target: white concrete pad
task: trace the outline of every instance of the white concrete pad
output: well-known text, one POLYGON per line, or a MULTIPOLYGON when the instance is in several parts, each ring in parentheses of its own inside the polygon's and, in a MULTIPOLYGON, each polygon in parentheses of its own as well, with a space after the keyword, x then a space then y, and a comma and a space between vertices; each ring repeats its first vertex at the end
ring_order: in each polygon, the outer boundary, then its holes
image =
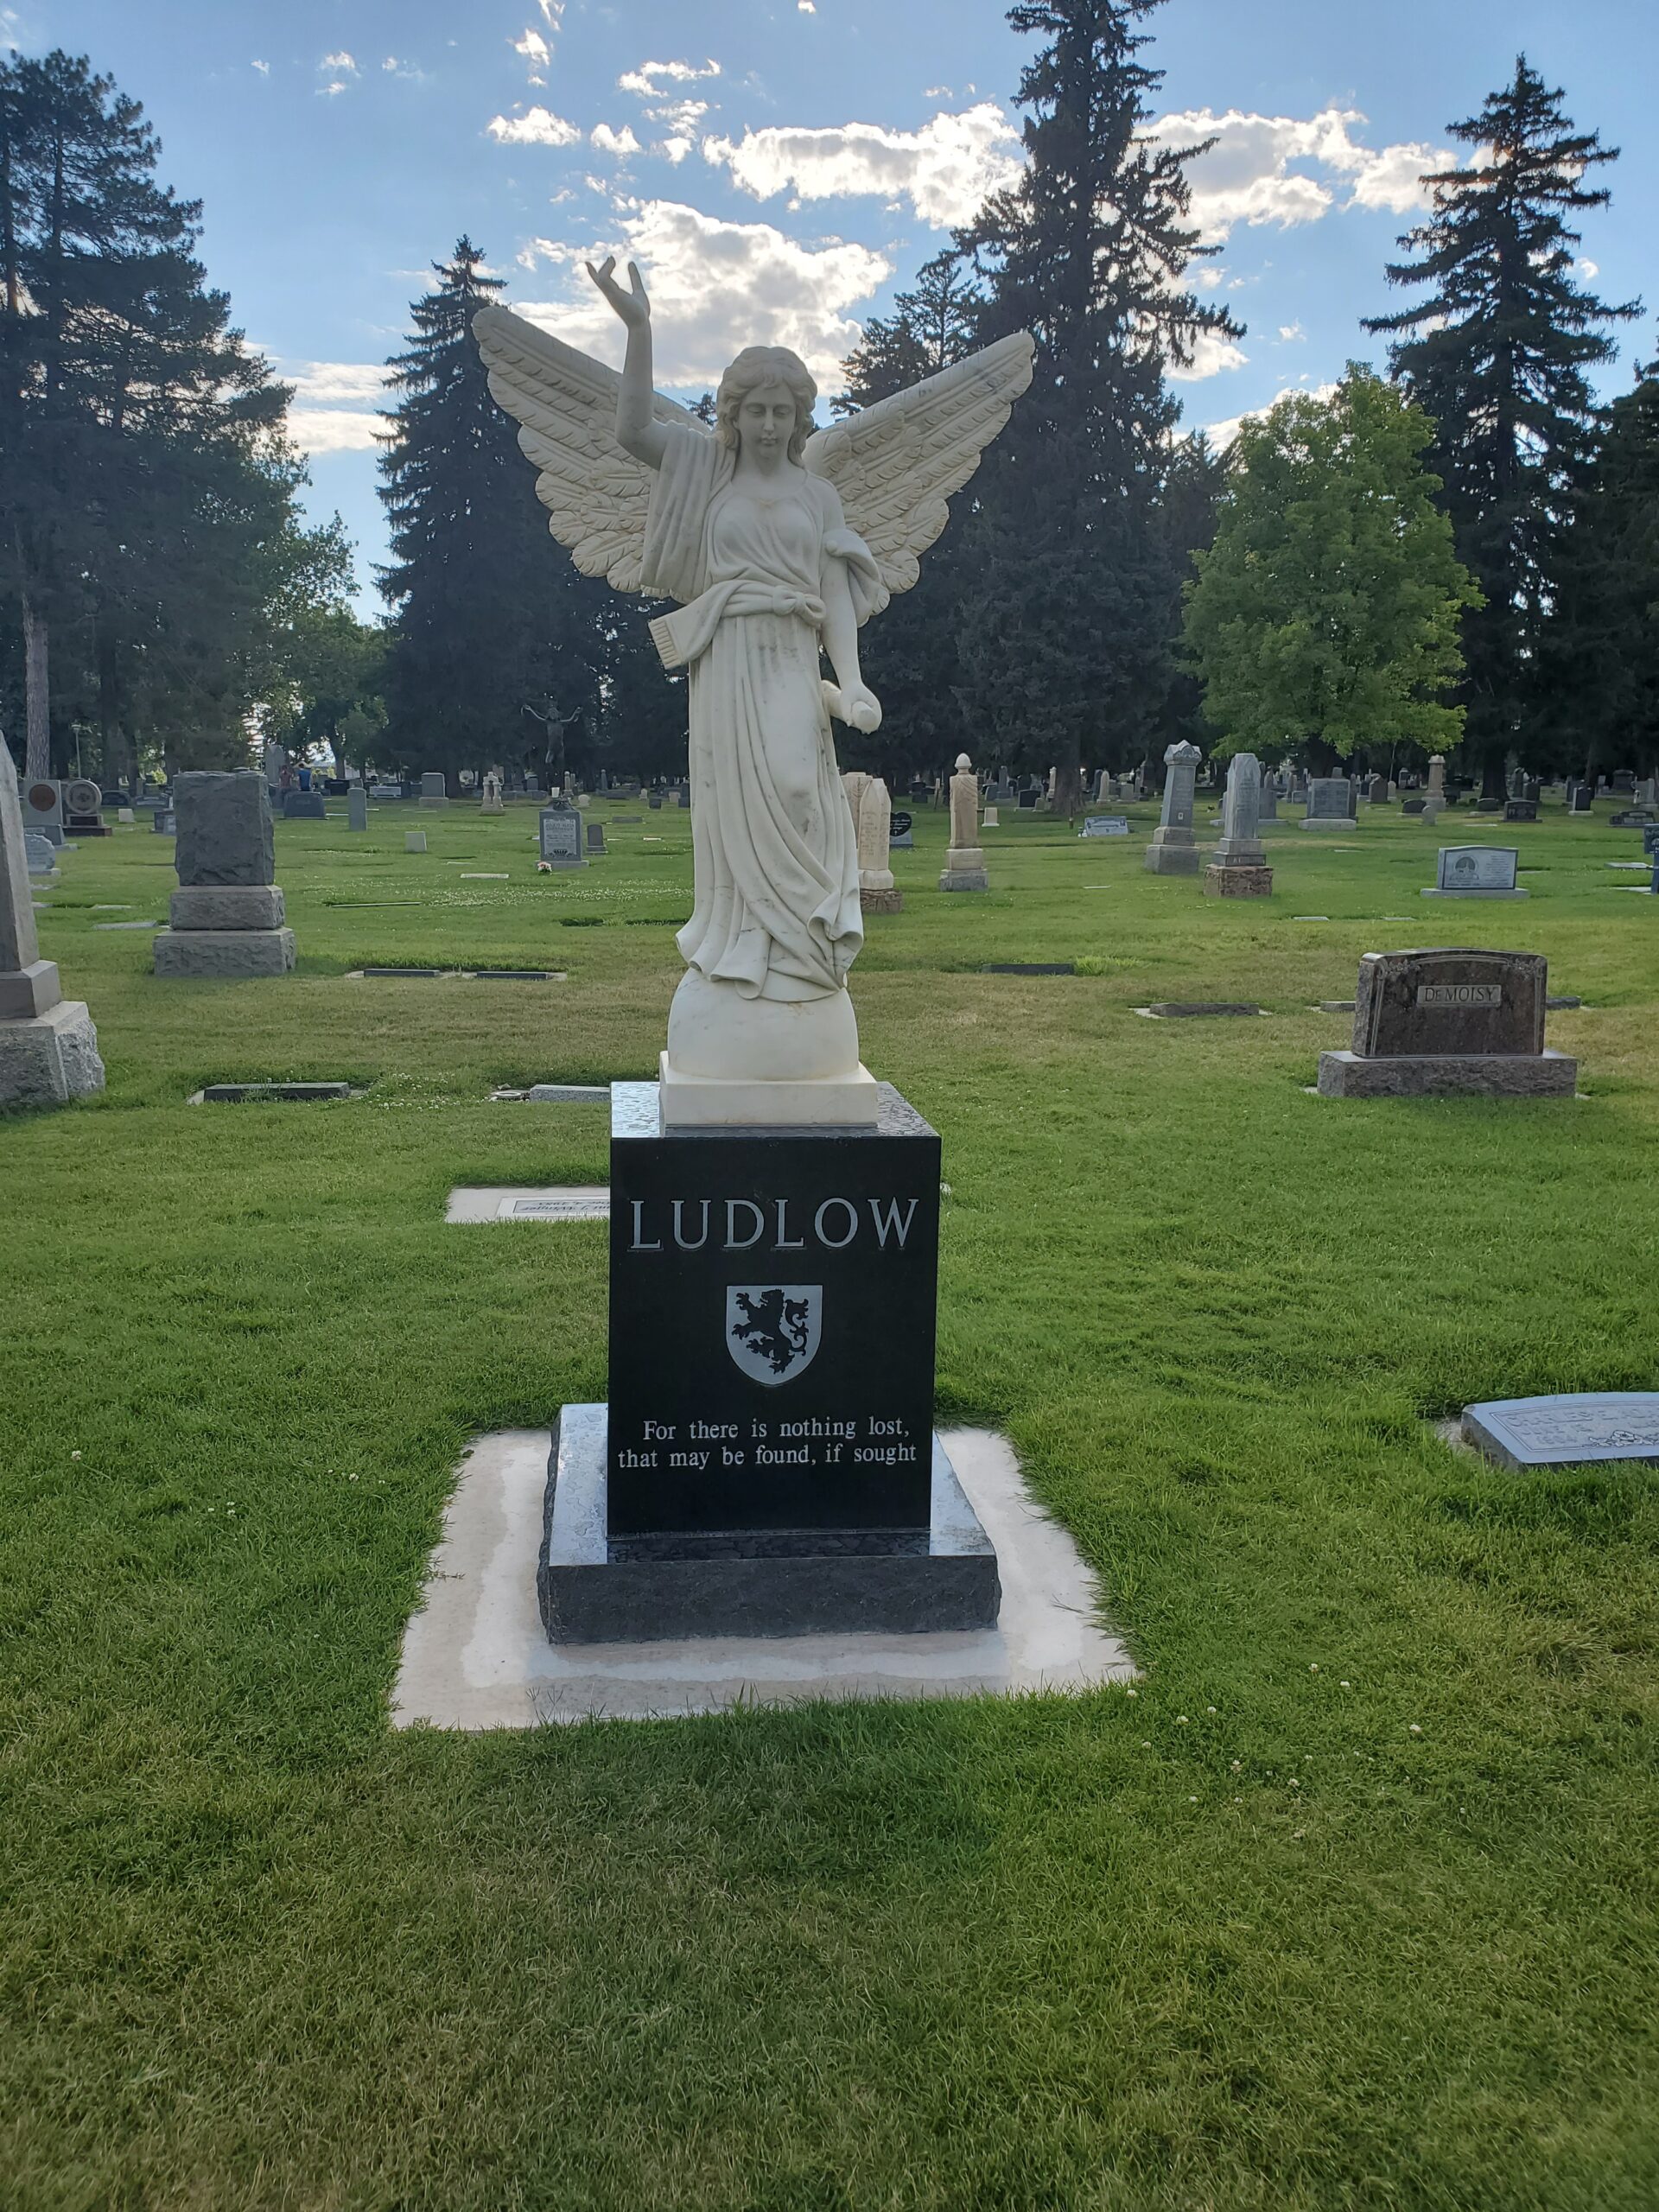
POLYGON ((430 1569, 423 1607, 409 1622, 390 1713, 393 1725, 476 1730, 612 1718, 668 1718, 726 1710, 736 1705, 1076 1690, 1136 1676, 1128 1649, 1100 1623, 1098 1587, 1069 1535, 1029 1499, 1007 1440, 984 1429, 946 1432, 941 1437, 962 1484, 996 1549, 1004 1598, 995 1630, 911 1635, 847 1635, 555 1647, 546 1640, 534 1583, 551 1439, 548 1430, 511 1430, 480 1438, 462 1461, 430 1569))
POLYGON ((474 1224, 518 1220, 609 1220, 610 1198, 608 1186, 459 1186, 450 1192, 446 1209, 447 1224, 474 1224))

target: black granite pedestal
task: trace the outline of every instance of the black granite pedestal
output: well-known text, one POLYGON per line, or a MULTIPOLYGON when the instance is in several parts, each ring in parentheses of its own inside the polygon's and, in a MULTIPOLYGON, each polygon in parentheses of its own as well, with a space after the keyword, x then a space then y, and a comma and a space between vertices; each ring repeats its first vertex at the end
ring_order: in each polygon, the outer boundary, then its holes
POLYGON ((581 1557, 543 1553, 540 1584, 545 1622, 554 1640, 982 1627, 996 1618, 996 1560, 932 1437, 940 1162, 938 1135, 888 1085, 873 1128, 665 1128, 656 1084, 616 1084, 612 1089, 609 1406, 565 1409, 549 1477, 549 1529, 582 1528, 581 1557), (597 1413, 577 1426, 585 1442, 572 1459, 571 1418, 597 1413), (582 1504, 578 1513, 569 1490, 579 1465, 582 1504))

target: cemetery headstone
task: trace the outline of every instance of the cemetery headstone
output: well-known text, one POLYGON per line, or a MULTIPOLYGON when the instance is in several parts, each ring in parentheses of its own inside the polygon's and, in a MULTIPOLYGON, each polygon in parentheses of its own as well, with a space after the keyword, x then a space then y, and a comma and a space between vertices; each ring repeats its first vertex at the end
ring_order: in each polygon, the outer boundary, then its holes
POLYGON ((1425 815, 1429 803, 1424 797, 1414 796, 1402 801, 1402 811, 1403 816, 1414 817, 1425 815))
POLYGON ((350 831, 365 831, 367 828, 368 809, 368 796, 364 787, 359 784, 352 785, 347 796, 347 825, 350 831))
POLYGON ((1085 817, 1080 836, 1084 838, 1127 837, 1129 833, 1129 823, 1127 816, 1096 815, 1085 817))
POLYGON ((1367 954, 1360 963, 1351 1050, 1320 1054, 1317 1087, 1321 1096, 1351 1097, 1459 1095, 1571 1096, 1576 1087, 1577 1061, 1544 1046, 1548 964, 1542 955, 1452 948, 1367 954))
POLYGON ((1446 795, 1446 762, 1444 757, 1437 753, 1430 757, 1428 764, 1427 792, 1430 797, 1443 800, 1446 795))
POLYGON ((1478 1403, 1464 1408, 1461 1427, 1465 1440, 1499 1465, 1514 1471, 1581 1464, 1651 1463, 1659 1459, 1659 1392, 1630 1391, 1564 1394, 1478 1403))
POLYGON ((1279 789, 1274 779, 1264 779, 1258 803, 1258 821, 1278 821, 1279 789))
POLYGON ((40 957, 24 835, 22 808, 8 757, 0 760, 0 1100, 30 1104, 60 1104, 104 1088, 105 1073, 98 1052, 96 1032, 85 1003, 63 1000, 57 966, 40 957))
POLYGON ((664 795, 660 790, 653 789, 647 794, 647 804, 649 810, 660 810, 664 804, 664 795))
POLYGON ((177 821, 176 811, 173 807, 158 805, 154 808, 151 816, 152 834, 172 836, 176 835, 177 821))
POLYGON ((480 811, 484 815, 497 816, 505 815, 501 779, 497 772, 492 770, 485 772, 480 811))
POLYGON ((283 814, 285 820, 308 819, 312 820, 326 820, 326 807, 322 790, 314 785, 304 789, 289 789, 283 794, 283 814))
POLYGON ((421 774, 419 804, 423 808, 447 807, 448 803, 446 780, 442 772, 425 772, 421 774))
POLYGON ((595 821, 586 823, 585 848, 588 854, 603 855, 607 851, 604 823, 595 821))
POLYGON ((1223 833, 1205 874, 1205 889, 1207 894, 1230 897, 1268 897, 1272 892, 1272 874, 1258 831, 1261 775, 1260 763, 1253 753, 1236 753, 1230 765, 1224 806, 1223 833))
POLYGON ((404 850, 410 854, 423 854, 428 850, 426 833, 422 831, 407 831, 404 839, 404 850))
POLYGON ((859 871, 861 910, 892 914, 902 911, 903 894, 897 889, 889 863, 892 839, 893 812, 890 794, 884 779, 874 775, 864 778, 854 813, 859 871))
POLYGON ((1310 831, 1339 831, 1358 828, 1354 802, 1354 785, 1351 779, 1344 777, 1311 778, 1307 785, 1306 810, 1300 827, 1310 831))
POLYGON ((1536 822, 1538 816, 1537 802, 1520 798, 1513 798, 1505 803, 1503 817, 1506 822, 1521 823, 1536 822))
POLYGON ((175 861, 180 886, 170 899, 169 927, 154 940, 154 970, 159 978, 230 978, 279 976, 296 967, 295 934, 285 924, 284 894, 274 881, 274 839, 268 791, 260 771, 182 772, 174 782, 178 827, 175 861))
POLYGON ((981 828, 1000 827, 1000 810, 996 804, 988 804, 984 807, 982 817, 981 828))
MULTIPOLYGON (((55 848, 65 843, 61 783, 53 779, 29 778, 22 786, 22 817, 24 828, 45 836, 55 848)), ((0 765, 0 774, 10 775, 10 758, 0 765)))
POLYGON ((582 867, 586 864, 581 843, 582 819, 575 810, 567 807, 543 808, 538 817, 539 851, 541 864, 556 869, 582 867))
POLYGON ((1595 795, 1592 788, 1587 784, 1578 784, 1573 786, 1569 796, 1569 811, 1574 814, 1587 814, 1592 811, 1595 795))
POLYGON ((940 891, 974 893, 988 891, 988 879, 982 847, 979 844, 979 790, 968 753, 959 753, 950 785, 950 830, 945 867, 938 881, 940 891))
MULTIPOLYGON (((40 832, 30 830, 24 833, 23 842, 28 874, 32 880, 49 882, 57 880, 60 874, 56 862, 56 851, 48 838, 40 832)), ((0 765, 0 776, 4 774, 3 766, 0 765)))
POLYGON ((1168 747, 1164 756, 1166 775, 1160 823, 1145 852, 1144 866, 1153 873, 1191 874, 1198 872, 1199 861, 1192 825, 1195 779, 1201 750, 1194 744, 1179 741, 1168 747))
POLYGON ((1421 895, 1432 898, 1520 899, 1529 896, 1527 889, 1517 887, 1518 849, 1483 846, 1465 846, 1440 849, 1436 886, 1423 890, 1421 895))
POLYGON ((1368 803, 1373 804, 1384 804, 1389 795, 1387 779, 1381 773, 1371 775, 1367 788, 1368 803))

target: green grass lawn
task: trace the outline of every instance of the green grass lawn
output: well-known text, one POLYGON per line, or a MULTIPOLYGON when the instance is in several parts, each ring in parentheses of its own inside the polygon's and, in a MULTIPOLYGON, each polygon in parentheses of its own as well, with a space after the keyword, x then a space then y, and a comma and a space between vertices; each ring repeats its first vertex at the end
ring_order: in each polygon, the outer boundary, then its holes
POLYGON ((41 943, 97 1020, 110 1089, 75 1109, 0 1122, 3 1198, 0 2203, 35 2208, 432 2208, 434 2212, 1651 2212, 1659 2197, 1655 2011, 1655 1478, 1643 1470, 1509 1476, 1447 1448, 1433 1425, 1476 1397, 1658 1384, 1659 903, 1614 893, 1640 841, 1595 821, 1424 830, 1384 809, 1348 839, 1278 828, 1272 901, 1223 903, 1141 868, 1148 807, 1128 842, 1083 843, 1045 819, 988 830, 990 895, 939 895, 944 817, 919 809, 902 916, 875 918, 854 981, 866 1060, 938 1127, 945 1146, 938 1416, 1001 1427, 1100 1575, 1143 1681, 1076 1699, 840 1707, 466 1738, 386 1725, 398 1647, 466 1438, 605 1395, 605 1237, 600 1226, 459 1231, 442 1222, 451 1185, 604 1179, 604 1111, 489 1103, 492 1085, 653 1073, 690 893, 690 816, 623 806, 604 862, 537 880, 533 817, 383 807, 358 837, 340 820, 277 827, 298 976, 237 985, 155 981, 146 935, 94 925, 167 914, 171 842, 129 831, 66 855, 41 943), (1586 1010, 1551 1016, 1550 1042, 1581 1057, 1578 1102, 1325 1102, 1306 1093, 1363 950, 1441 941, 1538 950, 1586 1010), (1528 904, 1423 902, 1436 845, 1469 834, 1522 845, 1528 904), (205 1080, 349 1077, 366 1095, 332 1106, 188 1107, 205 1080), (348 980, 385 962, 560 967, 563 983, 348 980), (1268 1020, 1159 1024, 1133 1010, 1163 997, 1259 1001, 1268 1020), (1098 973, 1040 980, 980 975, 982 962, 1080 959, 1098 973))

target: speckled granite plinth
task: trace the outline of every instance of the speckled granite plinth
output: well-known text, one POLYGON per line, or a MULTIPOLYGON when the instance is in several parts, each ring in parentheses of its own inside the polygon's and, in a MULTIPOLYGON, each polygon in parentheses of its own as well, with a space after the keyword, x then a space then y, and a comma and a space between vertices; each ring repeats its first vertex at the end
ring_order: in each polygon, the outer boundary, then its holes
POLYGON ((875 889, 860 887, 861 911, 867 913, 893 914, 903 912, 903 893, 896 888, 875 889))
POLYGON ((154 972, 158 977, 229 979, 283 976, 296 967, 296 941, 292 929, 171 930, 158 934, 154 942, 154 972))
POLYGON ((1471 1096, 1529 1097, 1573 1096, 1576 1090, 1577 1059, 1547 1047, 1537 1055, 1516 1053, 1363 1057, 1349 1051, 1320 1053, 1317 1088, 1320 1096, 1334 1097, 1471 1096))
POLYGON ((1207 895, 1243 898, 1264 898, 1271 895, 1273 870, 1266 866, 1212 865, 1205 870, 1205 890, 1207 895))
POLYGON ((903 1633, 988 1629, 996 1622, 1001 1599, 996 1555, 937 1437, 933 1439, 931 1526, 926 1534, 876 1530, 757 1530, 608 1538, 606 1406, 564 1406, 554 1436, 537 1582, 543 1621, 554 1643, 596 1643, 728 1636, 779 1637, 827 1632, 903 1633))
POLYGON ((85 1002, 60 1001, 44 1013, 30 1019, 0 1020, 0 1101, 27 1104, 59 1104, 105 1089, 105 1073, 98 1049, 96 1031, 85 1002))

